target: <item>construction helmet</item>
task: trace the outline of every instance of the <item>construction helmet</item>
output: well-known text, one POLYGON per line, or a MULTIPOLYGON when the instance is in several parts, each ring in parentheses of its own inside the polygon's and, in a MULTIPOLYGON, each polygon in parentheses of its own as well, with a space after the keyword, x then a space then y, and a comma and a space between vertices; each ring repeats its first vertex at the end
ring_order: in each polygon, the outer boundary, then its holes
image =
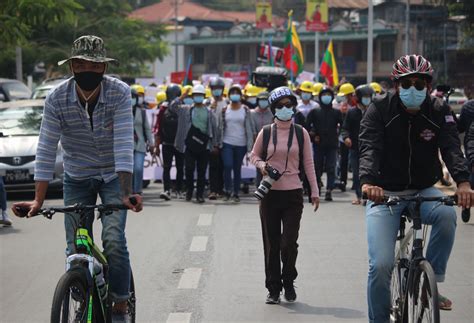
POLYGON ((249 83, 245 86, 244 90, 244 94, 248 97, 253 97, 257 96, 260 92, 264 91, 266 89, 258 87, 250 83, 249 83))
POLYGON ((376 82, 372 82, 371 84, 370 82, 370 85, 375 92, 375 93, 379 94, 383 92, 382 88, 380 84, 376 82))
POLYGON ((345 96, 350 94, 354 94, 355 93, 355 89, 353 85, 350 83, 343 83, 339 88, 339 92, 338 90, 337 96, 345 96))
POLYGON ((158 104, 159 104, 167 100, 167 96, 165 92, 161 91, 156 94, 156 100, 158 104))
POLYGON ((191 85, 186 85, 182 87, 182 91, 180 91, 184 94, 185 93, 189 96, 193 95, 192 94, 193 88, 191 85))
POLYGON ((205 98, 210 98, 212 96, 212 92, 210 88, 208 87, 206 87, 205 92, 205 98))
POLYGON ((135 85, 131 85, 130 87, 132 91, 133 92, 134 92, 138 95, 145 95, 145 90, 143 86, 139 84, 133 84, 135 85))
POLYGON ((313 93, 313 96, 318 96, 319 94, 319 93, 324 86, 324 84, 319 82, 318 82, 314 84, 312 89, 313 93))
POLYGON ((198 84, 196 85, 192 88, 192 92, 193 96, 195 94, 199 94, 206 95, 206 91, 203 85, 202 84, 198 84))
POLYGON ((313 83, 310 81, 306 81, 302 82, 298 89, 301 91, 312 93, 313 91, 313 83))

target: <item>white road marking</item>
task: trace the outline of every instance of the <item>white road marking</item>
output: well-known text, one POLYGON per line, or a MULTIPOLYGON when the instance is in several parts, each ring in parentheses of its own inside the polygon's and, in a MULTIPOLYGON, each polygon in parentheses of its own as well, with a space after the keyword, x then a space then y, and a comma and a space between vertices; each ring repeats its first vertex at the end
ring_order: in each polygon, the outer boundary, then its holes
POLYGON ((167 320, 167 323, 188 323, 190 322, 192 313, 170 313, 167 320))
POLYGON ((208 236, 194 236, 189 249, 192 252, 199 252, 206 251, 208 240, 208 236))
POLYGON ((200 214, 197 225, 200 226, 210 226, 212 223, 213 214, 200 214))
POLYGON ((186 270, 185 268, 183 275, 182 275, 178 285, 178 289, 197 289, 198 287, 202 271, 202 269, 200 268, 187 268, 186 270))

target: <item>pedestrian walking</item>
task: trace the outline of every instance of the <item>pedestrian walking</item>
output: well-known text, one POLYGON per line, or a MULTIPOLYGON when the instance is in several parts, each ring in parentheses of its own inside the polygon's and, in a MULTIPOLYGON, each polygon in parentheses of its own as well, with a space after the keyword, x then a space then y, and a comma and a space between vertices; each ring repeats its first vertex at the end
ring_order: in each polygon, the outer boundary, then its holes
POLYGON ((154 137, 152 136, 151 129, 146 113, 146 105, 144 100, 145 90, 143 86, 139 85, 131 85, 132 104, 132 108, 134 123, 134 159, 133 182, 133 194, 142 194, 143 184, 144 162, 147 151, 154 151, 154 137))
MULTIPOLYGON (((224 183, 224 168, 220 149, 215 149, 210 152, 209 171, 209 184, 210 192, 208 198, 211 200, 215 200, 223 195, 224 183)), ((224 93, 225 83, 223 79, 219 77, 215 77, 210 79, 209 85, 212 96, 208 104, 210 108, 210 111, 215 115, 217 129, 221 129, 222 116, 222 110, 228 105, 228 100, 224 98, 224 93)))
POLYGON ((240 202, 239 193, 241 181, 241 171, 243 159, 246 153, 251 151, 254 140, 254 134, 250 109, 245 105, 241 103, 242 91, 240 85, 234 84, 229 89, 229 93, 230 101, 229 105, 222 110, 219 133, 221 153, 224 167, 224 200, 227 201, 230 199, 236 203, 240 202))
POLYGON ((356 199, 352 201, 352 205, 360 205, 362 202, 362 195, 360 186, 359 171, 359 149, 358 140, 361 120, 366 110, 371 103, 374 92, 370 85, 361 85, 356 88, 355 92, 357 99, 357 108, 349 110, 343 124, 341 134, 344 144, 349 150, 350 163, 352 171, 353 185, 356 195, 356 199))
POLYGON ((266 304, 278 304, 280 300, 280 291, 284 288, 285 299, 289 302, 294 302, 297 296, 294 287, 294 281, 298 275, 296 268, 296 261, 298 253, 298 239, 300 223, 303 207, 303 193, 301 180, 299 176, 302 169, 306 172, 313 191, 312 200, 315 212, 319 205, 318 191, 314 167, 313 156, 309 134, 303 127, 294 124, 292 117, 295 112, 297 103, 296 97, 288 87, 280 87, 273 90, 270 94, 269 101, 272 111, 276 117, 274 122, 271 126, 267 126, 259 133, 251 154, 251 162, 267 177, 262 182, 269 190, 260 201, 260 210, 265 260, 265 286, 269 292, 266 300, 266 304))
POLYGON ((178 130, 175 140, 175 148, 180 152, 185 153, 186 197, 186 201, 191 201, 193 196, 194 188, 194 173, 197 168, 196 199, 197 203, 204 203, 204 193, 205 183, 210 151, 216 148, 218 144, 216 138, 217 133, 215 116, 205 104, 204 106, 205 90, 204 85, 198 84, 193 87, 191 92, 189 88, 183 89, 181 96, 170 103, 169 107, 170 111, 178 114, 178 130), (194 103, 187 104, 190 97, 194 103))
POLYGON ((155 140, 156 142, 155 155, 160 156, 160 143, 161 145, 161 153, 163 161, 163 181, 164 191, 160 194, 160 198, 169 201, 171 198, 172 181, 171 183, 171 169, 174 161, 176 172, 176 184, 174 189, 176 198, 181 198, 182 194, 184 175, 184 154, 177 150, 175 146, 175 141, 178 130, 178 114, 168 109, 170 102, 181 96, 181 88, 176 84, 169 84, 166 89, 166 101, 161 104, 155 127, 155 140))
POLYGON ((311 137, 316 146, 315 159, 316 171, 318 183, 322 183, 321 179, 324 169, 327 174, 327 178, 325 198, 326 201, 332 201, 332 190, 334 189, 338 144, 338 129, 343 123, 342 115, 341 111, 333 108, 334 93, 331 87, 325 86, 321 90, 319 94, 320 107, 313 110, 308 114, 307 127, 310 131, 311 137))

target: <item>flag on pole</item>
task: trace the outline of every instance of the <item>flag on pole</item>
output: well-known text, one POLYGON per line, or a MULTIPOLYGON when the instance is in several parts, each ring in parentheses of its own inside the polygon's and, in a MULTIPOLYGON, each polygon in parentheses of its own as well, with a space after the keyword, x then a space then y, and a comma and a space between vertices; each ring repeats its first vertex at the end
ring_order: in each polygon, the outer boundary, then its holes
POLYGON ((292 20, 292 15, 293 11, 291 9, 288 15, 288 23, 286 36, 284 46, 284 61, 285 67, 293 74, 291 75, 297 76, 303 69, 304 60, 302 47, 294 24, 292 20))
POLYGON ((336 86, 339 84, 339 80, 337 68, 334 53, 332 40, 330 40, 329 44, 324 56, 323 61, 320 68, 320 74, 326 78, 326 83, 331 86, 336 86))
POLYGON ((272 36, 270 36, 269 41, 269 56, 268 65, 270 66, 274 66, 273 54, 272 45, 272 36))
POLYGON ((183 86, 184 85, 192 84, 192 78, 193 80, 192 71, 192 55, 189 55, 188 61, 186 69, 185 77, 183 82, 183 86))

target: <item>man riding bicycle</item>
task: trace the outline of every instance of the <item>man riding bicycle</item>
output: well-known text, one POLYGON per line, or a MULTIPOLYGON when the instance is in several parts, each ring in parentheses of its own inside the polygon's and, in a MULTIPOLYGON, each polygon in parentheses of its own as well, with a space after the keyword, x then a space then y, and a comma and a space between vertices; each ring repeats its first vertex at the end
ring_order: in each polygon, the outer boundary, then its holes
MULTIPOLYGON (((129 200, 131 196, 133 164, 133 125, 130 88, 123 82, 115 78, 104 76, 108 62, 115 63, 114 59, 106 57, 102 39, 95 36, 82 36, 74 41, 71 57, 58 63, 59 66, 67 61, 74 77, 58 85, 46 99, 36 156, 35 169, 36 192, 34 201, 13 204, 12 211, 20 217, 17 207, 29 209, 28 217, 35 215, 41 207, 44 201, 49 181, 53 179, 55 158, 60 139, 64 154, 64 205, 79 203, 90 205, 95 204, 99 195, 103 204, 117 204, 122 203, 137 213, 143 208, 140 195, 133 195, 138 202, 133 206, 129 200)), ((101 218, 103 227, 102 236, 104 251, 110 266, 110 293, 113 304, 113 322, 125 321, 130 281, 130 264, 125 235, 126 210, 101 218)), ((79 214, 72 213, 65 216, 65 224, 68 255, 74 253, 75 230, 79 220, 79 214)), ((93 212, 90 213, 87 225, 90 233, 92 233, 93 212)))
MULTIPOLYGON (((369 262, 368 285, 367 289, 369 318, 370 322, 388 322, 390 313, 390 285, 391 275, 394 264, 394 250, 402 211, 408 206, 405 202, 390 208, 383 205, 372 207, 374 202, 380 202, 385 194, 408 195, 418 194, 428 197, 444 195, 433 185, 438 181, 440 164, 438 149, 457 185, 458 206, 469 208, 474 200, 474 194, 469 185, 469 174, 461 148, 455 121, 447 105, 441 100, 430 96, 433 69, 429 61, 419 55, 407 55, 400 58, 393 66, 392 76, 395 86, 395 91, 375 100, 369 107, 361 122, 359 142, 360 148, 360 179, 362 190, 370 198, 366 210, 366 219, 369 262)), ((426 202, 421 207, 422 223, 433 225, 426 256, 433 268, 438 282, 444 282, 447 263, 453 246, 456 226, 456 213, 453 207, 445 206, 435 202, 426 202)), ((451 309, 452 301, 440 295, 440 309, 451 309)))

